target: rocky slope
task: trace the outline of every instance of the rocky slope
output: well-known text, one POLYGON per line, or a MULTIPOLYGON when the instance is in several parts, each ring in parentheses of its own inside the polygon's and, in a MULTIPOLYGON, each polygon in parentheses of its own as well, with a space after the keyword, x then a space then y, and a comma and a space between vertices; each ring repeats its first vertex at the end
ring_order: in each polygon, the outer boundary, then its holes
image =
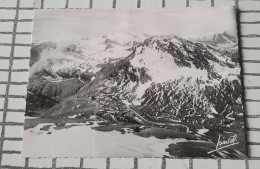
POLYGON ((237 45, 238 41, 237 37, 234 35, 228 34, 227 32, 223 31, 223 32, 211 34, 205 36, 200 38, 194 38, 190 40, 195 41, 210 45, 214 46, 216 48, 220 51, 231 50, 233 49, 233 51, 237 49, 237 45))
POLYGON ((41 116, 50 117, 84 117, 89 118, 92 114, 111 121, 139 121, 131 116, 131 110, 152 121, 171 121, 187 123, 191 125, 196 123, 201 124, 201 128, 205 127, 209 128, 222 127, 235 127, 237 124, 234 119, 242 118, 243 112, 241 97, 240 70, 237 54, 235 48, 233 51, 229 48, 223 48, 219 49, 222 44, 236 47, 236 39, 224 32, 223 34, 214 36, 212 42, 192 41, 175 36, 140 36, 133 37, 129 35, 120 39, 107 36, 96 39, 85 39, 73 44, 69 44, 64 42, 56 44, 56 48, 49 48, 40 54, 47 57, 42 57, 32 65, 32 70, 31 79, 39 72, 47 72, 43 77, 47 84, 41 83, 42 87, 34 87, 38 80, 29 83, 29 91, 35 93, 39 93, 49 99, 56 99, 59 103, 43 112, 41 116), (59 82, 53 82, 49 79, 59 79, 59 82), (65 80, 70 78, 74 80, 65 80))
POLYGON ((125 129, 128 124, 134 126, 135 134, 146 137, 154 136, 163 139, 174 136, 181 139, 185 135, 195 138, 195 142, 186 142, 175 144, 170 144, 167 150, 172 156, 179 155, 199 156, 212 157, 242 157, 246 149, 245 144, 241 144, 209 155, 208 152, 215 149, 220 134, 228 136, 236 134, 238 136, 236 142, 245 143, 244 131, 244 125, 239 60, 236 38, 224 32, 213 36, 193 40, 189 40, 176 36, 121 35, 117 36, 108 35, 96 38, 84 38, 80 40, 71 42, 49 42, 34 44, 38 55, 32 60, 28 89, 26 115, 44 117, 38 119, 44 119, 75 120, 80 119, 101 121, 100 127, 105 131, 125 129), (190 149, 198 152, 190 155, 190 149), (165 134, 165 138, 161 137, 165 134))

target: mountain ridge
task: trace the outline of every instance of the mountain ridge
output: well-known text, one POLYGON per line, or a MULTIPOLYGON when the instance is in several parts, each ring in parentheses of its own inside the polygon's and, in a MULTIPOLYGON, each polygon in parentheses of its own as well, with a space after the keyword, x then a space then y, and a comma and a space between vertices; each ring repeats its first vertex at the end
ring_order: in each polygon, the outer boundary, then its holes
MULTIPOLYGON (((100 67, 90 76, 88 81, 75 93, 63 99, 57 104, 41 115, 44 117, 69 117, 73 115, 80 115, 84 114, 88 117, 95 114, 105 119, 109 120, 126 117, 133 119, 137 117, 131 115, 131 109, 143 116, 154 121, 165 119, 175 120, 184 122, 188 120, 210 127, 211 125, 206 123, 205 119, 210 120, 211 115, 217 112, 220 114, 218 120, 223 121, 227 121, 227 115, 233 118, 241 115, 234 110, 236 109, 242 112, 242 108, 239 104, 241 87, 239 80, 239 65, 236 59, 233 59, 228 55, 210 45, 198 42, 194 42, 175 36, 150 36, 143 41, 129 48, 124 49, 129 51, 127 57, 122 55, 116 56, 116 60, 110 60, 106 59, 102 64, 95 64, 100 67), (228 102, 223 101, 217 102, 210 96, 212 95, 224 99, 230 98, 228 102), (223 88, 229 88, 228 93, 221 93, 218 88, 219 84, 223 88)), ((112 45, 112 51, 116 51, 112 45)), ((212 126, 216 127, 217 122, 212 126)), ((80 73, 76 78, 80 78, 80 73)), ((108 43, 112 41, 104 41, 108 43)), ((115 48, 120 45, 116 45, 115 48)))

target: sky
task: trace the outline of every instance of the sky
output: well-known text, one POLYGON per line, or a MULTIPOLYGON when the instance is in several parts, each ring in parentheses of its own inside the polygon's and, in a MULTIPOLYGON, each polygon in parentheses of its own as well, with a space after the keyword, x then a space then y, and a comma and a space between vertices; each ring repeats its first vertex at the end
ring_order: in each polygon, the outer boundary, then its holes
POLYGON ((82 9, 45 9, 35 10, 35 17, 33 29, 33 42, 38 41, 49 41, 75 39, 85 37, 96 37, 108 34, 126 33, 137 34, 162 35, 176 35, 185 38, 206 36, 204 35, 226 31, 233 34, 236 34, 236 25, 235 8, 219 8, 215 7, 201 8, 194 8, 174 8, 152 9, 82 9))

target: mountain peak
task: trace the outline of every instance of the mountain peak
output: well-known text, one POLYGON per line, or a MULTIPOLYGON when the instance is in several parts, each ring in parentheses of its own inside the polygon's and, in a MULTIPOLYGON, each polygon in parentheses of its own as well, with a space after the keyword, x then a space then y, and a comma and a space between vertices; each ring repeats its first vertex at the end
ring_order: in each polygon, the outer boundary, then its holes
POLYGON ((236 37, 233 36, 229 34, 225 31, 221 33, 216 33, 213 38, 213 41, 219 43, 236 43, 237 41, 236 37))

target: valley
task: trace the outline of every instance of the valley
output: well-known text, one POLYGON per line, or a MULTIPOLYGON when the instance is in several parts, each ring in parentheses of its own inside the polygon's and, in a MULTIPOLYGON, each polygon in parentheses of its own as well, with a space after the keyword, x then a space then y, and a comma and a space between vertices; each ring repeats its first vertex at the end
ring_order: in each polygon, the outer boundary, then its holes
MULTIPOLYGON (((74 147, 73 152, 78 149, 77 144, 84 143, 95 144, 96 138, 106 138, 108 142, 113 142, 123 149, 117 150, 119 156, 126 148, 129 152, 132 148, 131 154, 137 157, 159 156, 172 157, 198 157, 190 153, 190 150, 199 151, 202 157, 244 157, 245 150, 244 146, 236 145, 231 148, 217 151, 211 154, 206 153, 215 149, 219 135, 224 135, 228 133, 240 135, 240 129, 244 130, 243 108, 241 95, 240 70, 237 50, 232 50, 238 41, 232 36, 224 32, 210 38, 195 40, 189 40, 176 36, 157 36, 141 35, 137 36, 129 35, 126 41, 117 41, 108 35, 94 39, 82 39, 72 44, 68 42, 46 42, 33 45, 34 58, 31 64, 27 100, 25 127, 25 132, 32 138, 40 134, 42 140, 60 138, 64 145, 74 147), (151 150, 153 148, 143 144, 139 145, 145 139, 150 139, 150 145, 159 144, 161 149, 151 150), (64 143, 64 139, 69 139, 65 134, 74 135, 70 133, 75 131, 75 143, 64 143), (142 146, 142 154, 134 148, 142 146), (108 137, 109 132, 119 139, 108 137), (134 140, 132 144, 127 141, 128 137, 134 140), (81 135, 88 131, 85 137, 81 135), (189 147, 186 150, 180 147, 189 147), (95 141, 90 143, 91 138, 95 141), (122 141, 126 141, 123 146, 122 141)), ((49 146, 54 148, 58 143, 53 139, 49 146)), ((245 142, 245 137, 239 136, 237 142, 245 142)), ((108 153, 113 151, 104 147, 104 151, 108 153)), ((101 157, 102 150, 100 148, 97 155, 101 157)), ((28 146, 35 143, 29 140, 28 146)))

